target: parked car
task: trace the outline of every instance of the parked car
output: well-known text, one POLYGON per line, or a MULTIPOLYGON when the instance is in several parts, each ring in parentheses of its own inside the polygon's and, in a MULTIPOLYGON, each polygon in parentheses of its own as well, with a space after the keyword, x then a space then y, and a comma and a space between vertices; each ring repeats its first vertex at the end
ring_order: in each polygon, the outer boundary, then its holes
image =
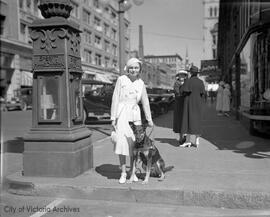
MULTIPOLYGON (((83 99, 84 121, 86 123, 106 123, 110 122, 110 112, 113 92, 114 90, 114 85, 110 83, 92 80, 82 80, 83 92, 83 99)), ((152 94, 148 94, 151 112, 153 117, 155 117, 162 113, 163 108, 167 107, 167 100, 161 99, 165 97, 158 94, 152 94)), ((139 103, 141 109, 142 115, 142 119, 144 116, 143 109, 141 103, 139 103)))
POLYGON ((14 91, 14 98, 13 96, 10 100, 6 100, 3 102, 2 109, 5 110, 9 111, 12 110, 19 110, 17 109, 24 111, 32 108, 32 87, 28 87, 30 88, 22 88, 15 90, 14 91))
POLYGON ((154 106, 157 108, 157 112, 158 114, 162 114, 167 113, 169 109, 171 109, 174 103, 175 99, 174 93, 169 91, 165 89, 159 88, 148 88, 147 91, 149 98, 150 104, 151 102, 156 105, 154 106))
POLYGON ((84 123, 88 123, 105 122, 110 122, 110 112, 113 90, 114 90, 114 86, 110 83, 92 80, 82 80, 83 96, 84 123))

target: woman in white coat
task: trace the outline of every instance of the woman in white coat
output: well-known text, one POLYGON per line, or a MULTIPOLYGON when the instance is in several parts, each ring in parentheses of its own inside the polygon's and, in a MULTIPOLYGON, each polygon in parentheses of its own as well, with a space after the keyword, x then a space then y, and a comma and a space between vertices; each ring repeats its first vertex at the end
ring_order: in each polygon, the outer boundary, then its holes
POLYGON ((216 111, 217 111, 219 116, 222 115, 223 101, 223 93, 224 87, 223 89, 224 83, 225 82, 221 81, 220 80, 219 85, 217 92, 216 105, 216 111))
MULTIPOLYGON (((153 123, 151 115, 150 107, 145 85, 142 79, 140 79, 140 74, 142 67, 141 61, 136 58, 132 58, 128 60, 125 68, 127 73, 119 77, 117 80, 112 99, 111 112, 111 116, 112 124, 113 128, 117 131, 117 140, 114 146, 114 150, 115 154, 119 155, 119 159, 121 168, 121 176, 118 183, 122 184, 126 182, 127 175, 126 168, 126 157, 129 156, 132 158, 132 152, 134 144, 135 138, 132 130, 128 122, 134 122, 134 124, 141 124, 141 115, 140 108, 138 104, 141 100, 146 119, 148 122, 148 126, 153 127, 153 123)), ((138 178, 135 176, 132 181, 138 181, 138 178)))

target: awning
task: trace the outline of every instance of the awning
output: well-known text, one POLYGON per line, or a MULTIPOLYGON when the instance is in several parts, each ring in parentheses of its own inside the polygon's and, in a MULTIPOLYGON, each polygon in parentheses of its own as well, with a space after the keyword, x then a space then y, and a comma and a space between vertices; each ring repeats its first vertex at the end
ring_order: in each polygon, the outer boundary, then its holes
POLYGON ((33 76, 31 72, 25 71, 21 71, 21 86, 32 86, 33 82, 33 76))
POLYGON ((111 83, 112 85, 112 81, 106 76, 102 74, 96 74, 94 79, 98 81, 106 82, 107 83, 111 83))
POLYGON ((91 71, 85 70, 84 69, 84 73, 92 75, 95 75, 96 73, 91 71))

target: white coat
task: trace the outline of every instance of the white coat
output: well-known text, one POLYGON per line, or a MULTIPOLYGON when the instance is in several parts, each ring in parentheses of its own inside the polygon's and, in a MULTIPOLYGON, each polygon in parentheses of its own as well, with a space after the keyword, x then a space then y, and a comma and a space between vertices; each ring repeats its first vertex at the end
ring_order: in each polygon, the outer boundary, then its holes
POLYGON ((230 88, 225 87, 223 91, 223 95, 222 110, 224 112, 229 112, 230 110, 230 99, 231 93, 229 89, 230 88))
POLYGON ((113 95, 111 109, 111 120, 116 120, 117 141, 114 147, 114 153, 129 156, 133 146, 135 139, 134 135, 130 126, 128 122, 141 121, 141 115, 140 108, 138 104, 141 100, 145 115, 147 121, 152 121, 151 112, 148 98, 144 82, 140 78, 132 82, 126 75, 122 75, 117 80, 113 95))
POLYGON ((224 90, 222 86, 219 85, 219 87, 217 91, 216 104, 216 110, 218 111, 222 111, 223 105, 223 90, 224 90))

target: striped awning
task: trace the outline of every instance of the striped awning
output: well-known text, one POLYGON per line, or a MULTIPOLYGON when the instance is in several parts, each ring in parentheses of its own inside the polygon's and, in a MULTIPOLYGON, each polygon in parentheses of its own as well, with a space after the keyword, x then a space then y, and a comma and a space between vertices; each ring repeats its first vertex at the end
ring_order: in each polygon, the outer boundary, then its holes
POLYGON ((98 81, 100 81, 108 83, 112 83, 112 82, 106 75, 100 74, 96 74, 94 79, 98 81))
POLYGON ((33 82, 33 76, 31 72, 27 71, 21 71, 21 85, 24 86, 32 86, 33 82))

